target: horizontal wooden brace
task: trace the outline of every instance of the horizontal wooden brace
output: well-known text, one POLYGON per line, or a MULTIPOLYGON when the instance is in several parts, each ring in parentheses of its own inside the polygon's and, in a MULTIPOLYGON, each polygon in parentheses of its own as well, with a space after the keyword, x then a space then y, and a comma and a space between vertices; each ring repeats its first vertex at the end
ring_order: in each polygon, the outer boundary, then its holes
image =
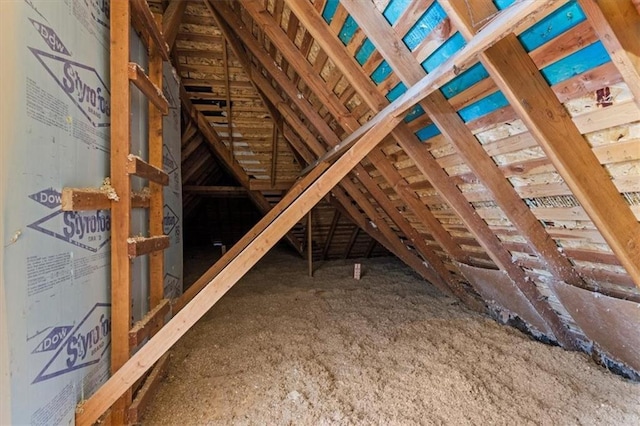
POLYGON ((157 390, 159 382, 164 375, 168 367, 170 354, 167 353, 159 359, 151 370, 144 383, 137 393, 128 410, 128 419, 130 424, 139 424, 141 417, 144 412, 147 405, 152 400, 153 396, 157 390))
POLYGON ((163 115, 167 115, 169 111, 169 105, 167 100, 163 94, 161 89, 156 86, 140 66, 136 63, 129 63, 128 73, 129 79, 158 109, 163 115))
POLYGON ((149 336, 151 331, 159 328, 163 324, 165 316, 166 316, 170 309, 170 302, 168 299, 164 299, 150 311, 139 321, 135 323, 129 334, 129 342, 130 348, 134 348, 143 342, 149 336))
POLYGON ((276 182, 272 185, 270 180, 256 179, 249 179, 249 189, 253 191, 285 190, 283 191, 287 191, 292 187, 295 182, 293 181, 286 181, 276 182))
POLYGON ((169 182, 169 175, 162 170, 148 163, 137 156, 129 154, 128 158, 127 169, 128 173, 154 182, 166 186, 169 182))
MULTIPOLYGON (((61 210, 66 211, 107 210, 111 208, 112 199, 107 191, 97 188, 63 188, 61 199, 61 210)), ((136 192, 131 194, 131 203, 133 208, 149 208, 149 195, 144 193, 136 192)))
POLYGON ((226 198, 231 197, 244 197, 248 196, 247 191, 244 187, 228 186, 211 186, 189 185, 185 185, 182 189, 184 194, 189 193, 203 196, 212 197, 226 198))
POLYGON ((127 239, 128 247, 128 254, 130 258, 132 258, 168 248, 170 244, 169 237, 165 234, 160 236, 144 237, 132 237, 127 239))

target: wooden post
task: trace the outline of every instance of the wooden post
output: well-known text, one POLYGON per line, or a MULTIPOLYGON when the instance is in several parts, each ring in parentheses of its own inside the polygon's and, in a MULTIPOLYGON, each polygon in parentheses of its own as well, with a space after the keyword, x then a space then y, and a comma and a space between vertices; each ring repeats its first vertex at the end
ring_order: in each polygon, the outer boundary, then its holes
MULTIPOLYGON (((112 201, 111 208, 111 375, 115 374, 129 359, 129 333, 131 326, 130 306, 131 302, 131 262, 128 255, 128 239, 130 235, 131 219, 131 199, 128 195, 132 190, 127 166, 130 149, 130 86, 128 70, 129 64, 130 16, 130 1, 115 1, 110 4, 111 21, 110 26, 111 40, 110 69, 111 93, 118 93, 111 100, 111 131, 110 174, 111 184, 119 197, 119 201, 112 201)), ((113 424, 123 424, 127 422, 126 411, 131 402, 131 384, 119 392, 118 397, 122 396, 113 406, 111 420, 113 424)))

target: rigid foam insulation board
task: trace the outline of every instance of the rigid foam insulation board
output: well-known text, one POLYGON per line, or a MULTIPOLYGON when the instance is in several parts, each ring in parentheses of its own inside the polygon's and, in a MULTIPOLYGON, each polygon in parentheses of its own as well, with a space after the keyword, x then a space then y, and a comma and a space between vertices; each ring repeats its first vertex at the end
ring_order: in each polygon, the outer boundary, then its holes
POLYGON ((181 161, 181 131, 179 87, 178 78, 171 64, 165 63, 163 73, 163 92, 169 103, 169 114, 163 120, 163 164, 164 170, 169 176, 169 184, 164 189, 164 216, 163 220, 164 232, 170 239, 170 246, 165 252, 165 259, 164 290, 165 298, 173 299, 182 294, 183 284, 183 245, 181 161))
POLYGON ((561 282, 553 282, 552 285, 559 299, 588 338, 593 341, 614 360, 622 362, 640 373, 640 354, 638 350, 640 346, 640 303, 619 299, 571 286, 561 282))
MULTIPOLYGON (((73 422, 75 405, 96 390, 109 376, 110 334, 110 211, 64 212, 60 210, 60 194, 63 187, 99 187, 109 174, 110 125, 109 66, 109 3, 62 0, 56 2, 28 0, 3 3, 0 18, 0 54, 3 59, 0 106, 0 199, 3 207, 0 252, 0 414, 1 424, 69 424, 73 422)), ((146 157, 146 101, 132 89, 132 153, 146 157)), ((147 269, 144 260, 136 260, 132 279, 133 317, 140 318, 148 310, 147 269)), ((132 221, 133 232, 145 233, 147 229, 147 213, 137 208, 132 221)), ((169 271, 182 281, 181 248, 168 261, 169 271)), ((179 133, 179 111, 165 118, 165 127, 179 133)), ((135 37, 132 41, 132 54, 144 62, 144 49, 135 37)), ((180 185, 171 205, 180 224, 180 185)), ((146 187, 146 182, 133 180, 134 188, 146 187)), ((173 156, 180 142, 178 137, 171 149, 173 156)))
POLYGON ((518 316, 536 331, 540 332, 548 336, 554 336, 552 331, 537 311, 525 297, 508 275, 503 271, 490 269, 480 268, 456 262, 462 273, 487 303, 494 304, 518 316))

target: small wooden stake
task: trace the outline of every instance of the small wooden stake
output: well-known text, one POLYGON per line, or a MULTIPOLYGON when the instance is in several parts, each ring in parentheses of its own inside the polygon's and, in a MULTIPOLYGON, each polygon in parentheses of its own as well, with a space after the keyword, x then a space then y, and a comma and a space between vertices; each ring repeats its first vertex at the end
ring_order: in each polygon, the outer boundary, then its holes
POLYGON ((354 279, 359 280, 360 280, 361 276, 361 265, 360 263, 356 263, 354 266, 354 279))

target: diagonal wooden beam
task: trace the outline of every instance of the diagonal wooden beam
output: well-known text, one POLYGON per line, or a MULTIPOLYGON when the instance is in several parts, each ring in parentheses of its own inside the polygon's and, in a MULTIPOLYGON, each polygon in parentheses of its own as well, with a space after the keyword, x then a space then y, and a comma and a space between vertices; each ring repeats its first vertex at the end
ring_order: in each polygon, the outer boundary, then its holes
MULTIPOLYGON (((534 284, 529 281, 524 271, 512 262, 511 255, 484 221, 470 205, 458 188, 405 124, 400 124, 394 131, 393 135, 398 143, 456 213, 464 224, 475 236, 498 266, 506 272, 515 283, 519 283, 520 289, 527 299, 546 321, 558 341, 566 347, 573 347, 572 338, 557 315, 546 301, 542 299, 534 284)), ((324 50, 330 53, 332 59, 364 100, 376 111, 375 106, 384 101, 383 96, 379 93, 359 66, 336 37, 328 31, 323 19, 313 8, 309 8, 306 2, 287 1, 289 6, 324 50)), ((387 107, 375 117, 383 117, 387 107)), ((438 68, 451 66, 451 61, 438 68)))
MULTIPOLYGON (((335 145, 339 143, 339 139, 328 125, 319 117, 317 113, 306 100, 298 96, 297 90, 284 74, 273 62, 266 52, 258 44, 257 40, 253 39, 250 33, 240 32, 239 36, 257 58, 274 77, 285 90, 291 99, 320 131, 330 145, 335 145)), ((424 240, 412 228, 408 222, 401 216, 364 169, 359 165, 355 170, 359 179, 371 194, 375 194, 374 198, 394 221, 409 235, 418 240, 424 240)), ((458 285, 453 280, 450 273, 431 249, 422 241, 414 241, 416 245, 420 247, 420 251, 431 263, 439 265, 435 269, 440 271, 452 285, 458 285)), ((237 31, 242 31, 243 23, 229 10, 219 3, 214 3, 214 7, 237 31)), ((252 77, 263 92, 269 92, 274 97, 278 96, 258 72, 251 72, 252 77)), ((299 57, 299 52, 288 55, 288 59, 293 67, 297 67, 303 59, 299 57)), ((269 14, 259 14, 261 21, 271 27, 275 24, 269 14)), ((285 43, 291 43, 283 32, 282 37, 271 41, 280 47, 283 40, 286 39, 285 43)), ((316 144, 313 148, 317 156, 325 152, 321 145, 316 144)), ((273 103, 278 105, 278 108, 285 108, 281 99, 274 99, 273 103)), ((322 92, 321 93, 328 101, 333 99, 335 105, 335 98, 322 92)), ((356 120, 351 117, 350 122, 354 129, 358 125, 356 120)), ((340 104, 343 109, 342 113, 349 116, 348 110, 340 104)), ((296 50, 288 44, 290 53, 296 50)), ((396 180, 401 179, 398 173, 394 171, 397 175, 396 180)), ((316 89, 320 90, 320 84, 316 84, 316 89)), ((286 116, 291 117, 291 113, 286 112, 286 116)), ((304 81, 310 81, 308 75, 304 81)), ((251 9, 255 12, 260 9, 251 9)), ((304 139, 310 141, 309 137, 304 139)), ((451 240, 450 244, 455 245, 451 240)), ((308 70, 310 74, 313 70, 308 70)))
MULTIPOLYGON (((547 264, 554 277, 574 285, 585 287, 584 283, 567 258, 559 251, 555 242, 548 234, 540 222, 521 198, 496 164, 440 91, 436 91, 424 99, 421 105, 447 139, 455 148, 458 154, 486 187, 497 204, 539 257, 547 264)), ((366 34, 370 40, 404 83, 408 86, 413 85, 427 74, 403 42, 396 35, 384 17, 373 8, 367 7, 361 2, 350 0, 342 0, 342 3, 366 34)), ((483 19, 484 16, 479 17, 474 13, 475 19, 483 19)))
POLYGON ((342 156, 316 179, 314 183, 290 204, 284 206, 282 213, 276 218, 239 254, 196 296, 116 372, 88 399, 76 411, 76 424, 81 426, 92 424, 163 355, 251 268, 275 245, 277 241, 336 185, 379 143, 386 137, 393 127, 397 125, 401 119, 396 117, 388 117, 373 128, 352 146, 346 155, 342 156))
POLYGON ((353 231, 348 243, 345 249, 345 251, 342 258, 346 259, 348 258, 357 239, 359 234, 360 228, 356 226, 353 231))
MULTIPOLYGON (((268 34, 272 43, 278 47, 285 57, 310 88, 313 94, 326 101, 326 106, 333 115, 341 118, 341 124, 346 130, 354 132, 360 127, 358 121, 327 87, 270 15, 260 5, 250 1, 241 1, 251 16, 268 34)), ((370 161, 377 165, 379 170, 385 178, 417 216, 433 227, 435 239, 457 260, 467 260, 461 249, 428 209, 418 199, 414 192, 408 188, 408 184, 388 161, 380 150, 374 150, 369 155, 370 161)), ((358 166, 354 171, 360 181, 396 224, 412 241, 420 253, 441 273, 454 289, 458 284, 432 249, 425 243, 424 239, 395 208, 362 166, 358 166)), ((305 114, 320 132, 329 145, 335 146, 339 144, 339 139, 328 125, 306 101, 296 96, 297 91, 282 73, 272 67, 270 71, 292 100, 305 114)), ((266 51, 263 55, 266 65, 273 61, 266 59, 266 51)), ((454 290, 457 294, 461 294, 461 290, 454 290)))
POLYGON ((610 55, 612 60, 630 89, 635 99, 636 104, 640 107, 640 11, 636 9, 631 0, 579 0, 578 2, 601 41, 610 55))
MULTIPOLYGON (((509 34, 535 23, 550 8, 565 0, 522 0, 505 10, 482 29, 472 41, 442 64, 438 68, 415 84, 395 101, 389 104, 371 119, 333 149, 308 168, 313 168, 318 162, 331 161, 339 156, 355 141, 380 121, 385 120, 387 116, 399 117, 408 113, 410 109, 444 84, 462 72, 468 67, 476 62, 479 54, 509 34)), ((306 2, 296 2, 292 0, 286 0, 288 5, 293 11, 300 10, 297 6, 308 8, 306 2)), ((326 30, 326 25, 320 17, 321 30, 326 30)), ((310 27, 305 25, 308 31, 313 33, 317 28, 310 27)), ((295 14, 301 19, 300 13, 295 14)), ((372 105, 372 109, 379 110, 372 105)), ((329 53, 328 49, 323 49, 329 53)))
MULTIPOLYGON (((484 53, 481 57, 484 65, 514 109, 543 149, 638 287, 640 287, 640 225, 632 211, 613 183, 609 174, 602 166, 590 146, 542 76, 530 57, 515 36, 509 36, 484 53)), ((464 10, 459 2, 450 2, 452 11, 458 16, 464 16, 464 10)), ((460 25, 464 26, 464 19, 459 19, 460 25)))
POLYGON ((187 1, 181 0, 171 0, 164 12, 162 19, 162 32, 169 51, 171 51, 175 42, 179 29, 180 24, 188 3, 187 1))
POLYGON ((336 209, 329 229, 323 250, 321 259, 326 260, 332 240, 336 230, 339 221, 341 216, 340 211, 336 209))

